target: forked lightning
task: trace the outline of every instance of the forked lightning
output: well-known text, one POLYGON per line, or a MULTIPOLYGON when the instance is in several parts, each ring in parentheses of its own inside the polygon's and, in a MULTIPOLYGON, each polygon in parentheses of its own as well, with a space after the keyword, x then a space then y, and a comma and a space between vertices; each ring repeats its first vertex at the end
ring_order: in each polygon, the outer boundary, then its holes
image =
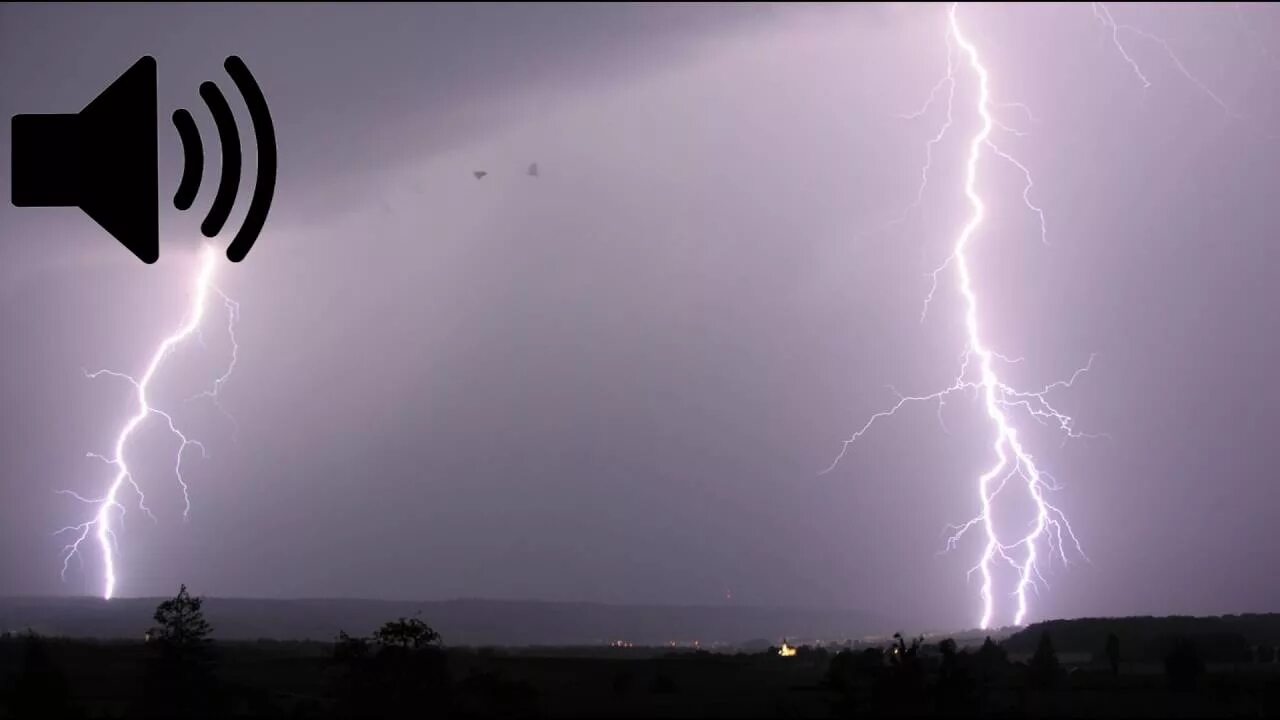
POLYGON ((183 433, 171 414, 153 405, 149 393, 153 381, 175 349, 193 336, 198 336, 212 296, 221 299, 228 313, 228 330, 232 346, 232 358, 226 370, 203 395, 215 399, 234 368, 237 351, 233 327, 238 318, 238 305, 224 294, 214 283, 218 253, 207 243, 201 250, 189 310, 178 329, 160 342, 152 353, 141 375, 136 377, 116 371, 102 370, 86 374, 91 378, 107 375, 125 380, 133 386, 135 397, 135 411, 120 428, 111 456, 89 453, 111 466, 115 473, 102 496, 90 498, 68 490, 59 491, 95 508, 92 518, 82 523, 62 528, 54 534, 72 533, 76 537, 63 548, 62 574, 64 579, 72 558, 80 558, 86 550, 84 543, 95 541, 102 560, 103 583, 102 595, 106 600, 115 596, 119 577, 116 561, 119 553, 118 531, 112 521, 123 521, 126 508, 119 497, 126 486, 137 496, 138 508, 154 519, 146 504, 145 495, 126 460, 126 454, 136 432, 149 420, 154 418, 162 421, 178 443, 174 458, 174 473, 184 499, 184 518, 188 515, 191 507, 189 488, 182 475, 182 462, 189 449, 194 448, 204 453, 204 445, 183 433))

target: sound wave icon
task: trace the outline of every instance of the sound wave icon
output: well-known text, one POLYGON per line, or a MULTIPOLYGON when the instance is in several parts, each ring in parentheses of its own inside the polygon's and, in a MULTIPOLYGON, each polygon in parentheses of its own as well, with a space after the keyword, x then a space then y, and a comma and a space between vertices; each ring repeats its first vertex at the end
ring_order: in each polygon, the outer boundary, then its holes
MULTIPOLYGON (((12 203, 19 207, 78 207, 145 263, 155 263, 159 256, 156 94, 156 60, 145 55, 77 114, 22 114, 12 118, 12 203)), ((277 151, 274 127, 263 93, 243 61, 232 55, 223 64, 248 109, 257 151, 257 178, 244 221, 227 247, 226 256, 235 263, 244 259, 263 229, 273 198, 277 172, 277 151)), ((242 151, 237 124, 225 97, 214 82, 203 82, 199 92, 215 122, 221 150, 221 171, 213 202, 200 227, 204 237, 215 237, 222 231, 235 204, 241 179, 242 151)), ((198 195, 204 172, 204 147, 191 112, 181 109, 174 112, 173 121, 184 150, 184 168, 174 200, 176 209, 189 210, 198 195)))
MULTIPOLYGON (((247 67, 238 56, 229 56, 223 66, 242 96, 248 109, 257 147, 257 179, 244 222, 228 246, 227 257, 234 262, 241 261, 253 245, 265 222, 274 191, 277 169, 277 161, 274 128, 263 94, 247 67)), ((202 235, 212 238, 220 233, 235 203, 241 175, 241 146, 235 119, 225 98, 215 83, 207 81, 200 85, 200 95, 213 117, 221 146, 222 167, 220 179, 213 202, 201 226, 202 235)), ((191 207, 197 195, 203 174, 203 146, 193 118, 185 108, 175 111, 172 118, 183 146, 185 159, 183 175, 174 198, 175 208, 185 211, 191 207)))

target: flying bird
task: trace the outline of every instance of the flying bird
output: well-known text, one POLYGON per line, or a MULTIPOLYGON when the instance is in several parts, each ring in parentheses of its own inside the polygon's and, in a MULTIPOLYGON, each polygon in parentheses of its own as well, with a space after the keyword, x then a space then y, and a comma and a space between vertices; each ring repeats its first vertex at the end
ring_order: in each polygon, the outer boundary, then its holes
POLYGON ((534 177, 538 177, 538 166, 536 162, 530 165, 527 172, 528 175, 534 177))
POLYGON ((474 171, 473 173, 474 177, 478 180, 484 178, 488 173, 485 171, 474 171))

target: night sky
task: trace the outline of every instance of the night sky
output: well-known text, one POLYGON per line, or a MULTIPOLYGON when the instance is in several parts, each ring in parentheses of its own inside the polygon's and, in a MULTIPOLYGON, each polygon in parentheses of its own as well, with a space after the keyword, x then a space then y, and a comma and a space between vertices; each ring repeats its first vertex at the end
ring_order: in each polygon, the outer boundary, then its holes
MULTIPOLYGON (((947 69, 946 5, 819 6, 6 5, 0 6, 0 114, 76 112, 144 53, 159 60, 161 261, 145 266, 76 209, 0 208, 0 595, 96 595, 102 579, 94 547, 61 578, 61 528, 93 513, 58 489, 100 494, 112 470, 85 452, 108 453, 134 398, 127 383, 84 370, 139 371, 157 342, 182 321, 218 163, 212 158, 193 211, 172 210, 183 155, 169 113, 190 108, 211 151, 217 136, 197 89, 205 79, 221 85, 249 138, 248 115, 221 66, 225 55, 241 55, 262 86, 275 121, 281 174, 266 230, 243 264, 219 263, 217 284, 240 304, 238 363, 217 407, 197 398, 230 358, 222 308, 166 362, 153 398, 208 447, 183 459, 193 507, 184 522, 170 435, 149 423, 128 454, 157 521, 130 508, 118 533, 121 596, 171 594, 182 581, 199 594, 248 597, 509 598, 641 603, 841 606, 935 628, 973 626, 980 601, 966 574, 981 550, 976 536, 944 555, 946 527, 977 512, 976 478, 990 462, 992 431, 972 398, 910 408, 872 430, 825 476, 844 439, 901 393, 929 393, 949 384, 964 346, 958 286, 945 272, 923 323, 921 302, 966 217, 962 163, 977 122, 973 73, 958 69, 952 131, 934 147, 929 186, 913 208, 927 145, 946 117, 943 103, 910 120, 947 69)), ((1275 442, 1280 320, 1273 289, 1280 276, 1280 7, 1257 5, 1111 5, 1123 44, 1150 85, 1129 65, 1089 5, 961 6, 959 20, 984 58, 1003 129, 994 137, 1035 175, 1030 198, 1046 212, 1048 245, 1023 201, 1020 172, 988 156, 979 172, 990 215, 973 242, 972 266, 989 344, 1024 361, 1008 367, 1010 381, 1037 389, 1094 360, 1090 371, 1052 399, 1095 439, 1071 440, 1019 416, 1024 442, 1062 487, 1051 498, 1068 515, 1089 559, 1049 564, 1029 617, 1276 611, 1280 445, 1275 442)), ((245 181, 221 244, 244 217, 254 164, 250 150, 245 181)))

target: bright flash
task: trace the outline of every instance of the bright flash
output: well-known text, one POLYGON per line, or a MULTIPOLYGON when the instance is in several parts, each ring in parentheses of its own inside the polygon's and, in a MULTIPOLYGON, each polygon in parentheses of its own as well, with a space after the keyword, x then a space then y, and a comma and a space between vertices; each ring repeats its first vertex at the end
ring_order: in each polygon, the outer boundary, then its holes
POLYGON ((971 109, 982 121, 977 131, 968 139, 962 190, 970 210, 967 221, 956 232, 950 254, 931 275, 932 285, 926 297, 925 311, 933 299, 939 277, 947 269, 954 271, 962 303, 966 343, 957 375, 948 387, 928 395, 900 396, 895 406, 874 415, 844 443, 828 472, 834 469, 849 449, 877 422, 911 403, 938 402, 939 413, 947 397, 966 390, 978 393, 991 429, 992 465, 977 478, 975 489, 980 510, 975 517, 953 528, 946 547, 952 550, 971 529, 979 528, 984 548, 970 574, 980 573, 982 579, 980 628, 987 629, 994 619, 996 594, 993 566, 1001 561, 1016 570, 1017 578, 1009 592, 1014 601, 1013 624, 1023 625, 1028 613, 1028 591, 1044 580, 1038 566, 1038 548, 1044 544, 1067 564, 1067 545, 1083 558, 1082 550, 1065 515, 1046 498, 1047 492, 1056 489, 1051 477, 1040 469, 1024 445, 1011 414, 1018 411, 1071 437, 1080 437, 1072 419, 1054 407, 1048 397, 1052 390, 1068 387, 1090 366, 1079 369, 1072 377, 1029 392, 1009 385, 1000 376, 1001 363, 1016 362, 988 347, 981 330, 978 291, 973 282, 968 251, 985 223, 987 208, 979 183, 979 167, 983 158, 996 158, 1013 166, 1024 179, 1022 202, 1037 218, 1042 242, 1047 236, 1044 212, 1030 198, 1033 182, 1029 168, 994 143, 994 129, 1011 130, 994 118, 990 76, 976 45, 964 33, 958 18, 958 3, 948 8, 946 40, 948 59, 946 75, 935 85, 924 108, 909 117, 922 116, 942 88, 946 88, 946 122, 926 146, 926 160, 916 204, 920 204, 933 160, 933 149, 951 129, 958 71, 965 67, 977 81, 978 89, 971 109), (993 516, 993 503, 1010 482, 1023 491, 1034 509, 1024 531, 1013 533, 997 528, 993 516), (955 53, 958 48, 961 62, 957 63, 955 53))
MULTIPOLYGON (((178 442, 174 460, 174 472, 184 498, 184 519, 190 511, 190 493, 182 474, 182 462, 187 449, 194 446, 204 454, 204 445, 181 432, 171 414, 152 405, 148 393, 153 380, 175 348, 198 332, 205 315, 211 294, 218 295, 228 311, 228 329, 235 349, 234 323, 238 317, 238 305, 221 292, 213 283, 218 253, 207 243, 200 252, 199 263, 193 284, 191 305, 186 317, 175 332, 162 340, 152 353, 141 375, 135 376, 103 369, 87 375, 91 378, 107 375, 127 380, 135 390, 136 410, 120 428, 111 457, 89 453, 111 466, 116 472, 102 497, 89 498, 68 490, 58 491, 96 508, 92 518, 77 525, 64 527, 54 534, 78 533, 75 539, 63 548, 62 574, 64 578, 71 558, 81 556, 83 543, 92 535, 97 542, 103 565, 103 598, 110 599, 116 594, 118 539, 112 519, 123 519, 125 508, 118 497, 125 484, 137 495, 139 509, 154 519, 146 504, 146 498, 125 460, 126 451, 136 431, 153 416, 161 419, 178 442)), ((231 366, 215 382, 214 389, 204 394, 215 396, 234 366, 235 353, 233 349, 231 366)))

